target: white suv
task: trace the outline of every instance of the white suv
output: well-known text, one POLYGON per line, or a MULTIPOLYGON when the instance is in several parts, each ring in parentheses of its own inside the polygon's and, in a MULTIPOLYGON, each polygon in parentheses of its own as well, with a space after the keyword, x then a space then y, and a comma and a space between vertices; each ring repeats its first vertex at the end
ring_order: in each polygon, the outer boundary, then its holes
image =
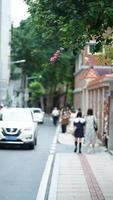
POLYGON ((45 112, 40 108, 31 108, 33 114, 33 118, 35 122, 40 123, 44 123, 44 118, 45 112))
POLYGON ((34 122, 31 110, 28 108, 7 108, 3 110, 2 114, 2 118, 0 121, 0 144, 14 144, 27 145, 30 147, 28 148, 34 149, 35 146, 37 142, 37 132, 38 127, 36 122, 34 122))

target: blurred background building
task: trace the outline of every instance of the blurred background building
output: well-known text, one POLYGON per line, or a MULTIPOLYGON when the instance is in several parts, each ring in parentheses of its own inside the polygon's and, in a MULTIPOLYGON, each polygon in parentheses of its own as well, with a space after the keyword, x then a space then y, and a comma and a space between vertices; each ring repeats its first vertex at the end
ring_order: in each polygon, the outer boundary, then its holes
POLYGON ((6 103, 8 100, 8 89, 9 85, 10 67, 10 32, 11 26, 10 9, 10 0, 0 0, 0 104, 6 104, 6 103))

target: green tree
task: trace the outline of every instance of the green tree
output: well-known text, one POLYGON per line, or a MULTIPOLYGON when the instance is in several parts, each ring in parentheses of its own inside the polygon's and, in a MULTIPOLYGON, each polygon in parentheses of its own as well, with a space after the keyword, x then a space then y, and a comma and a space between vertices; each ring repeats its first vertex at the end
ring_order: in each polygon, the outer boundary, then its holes
POLYGON ((109 41, 110 43, 109 38, 104 38, 104 34, 108 27, 109 27, 113 28, 113 1, 111 0, 75 0, 55 0, 57 1, 51 0, 25 0, 25 1, 29 6, 29 12, 30 12, 34 22, 36 30, 41 29, 42 29, 43 33, 43 37, 48 40, 48 38, 51 38, 57 35, 59 36, 59 41, 61 41, 66 49, 70 47, 74 50, 74 54, 76 54, 80 48, 81 49, 84 46, 85 42, 92 38, 93 35, 96 39, 98 44, 102 43, 103 41, 108 43, 109 41))
MULTIPOLYGON (((70 51, 68 50, 64 51, 57 60, 57 62, 53 63, 50 62, 50 57, 61 47, 61 43, 57 41, 59 37, 46 40, 43 37, 42 29, 41 31, 39 28, 37 32, 32 19, 28 18, 27 20, 21 22, 20 27, 12 29, 12 40, 11 44, 12 48, 12 60, 26 59, 26 62, 18 66, 22 68, 22 75, 33 76, 37 76, 37 80, 39 76, 43 77, 39 80, 45 89, 45 93, 49 95, 54 97, 54 95, 58 94, 58 89, 57 85, 60 83, 63 84, 66 82, 72 82, 72 76, 74 64, 73 60, 74 58, 70 51)), ((53 100, 52 98, 51 107, 53 104, 53 100)), ((71 86, 73 85, 69 83, 70 87, 71 86)))
POLYGON ((113 59, 113 46, 109 45, 108 44, 105 48, 105 52, 107 57, 110 58, 111 62, 112 65, 113 59))
MULTIPOLYGON (((34 24, 36 33, 40 30, 43 34, 42 35, 44 41, 54 41, 51 39, 56 39, 58 43, 62 45, 65 49, 72 50, 75 57, 88 41, 94 37, 97 43, 94 51, 97 51, 103 44, 107 44, 111 43, 112 37, 109 36, 112 35, 113 21, 113 1, 109 0, 73 0, 38 0, 40 1, 34 0, 25 0, 29 7, 29 11, 32 17, 32 20, 34 24), (106 33, 109 28, 111 29, 106 35, 106 33)), ((67 82, 68 78, 66 76, 63 80, 67 82)))
POLYGON ((45 93, 44 89, 40 82, 34 81, 35 82, 31 82, 29 86, 30 94, 30 101, 31 105, 37 106, 39 101, 40 101, 40 97, 45 93))
POLYGON ((96 1, 90 0, 84 1, 86 0, 55 0, 57 1, 49 0, 25 0, 29 7, 29 11, 31 15, 28 19, 21 22, 20 27, 16 28, 12 28, 12 40, 11 44, 12 50, 12 60, 26 59, 26 62, 19 65, 22 69, 23 76, 34 76, 34 73, 38 78, 41 74, 41 78, 40 82, 43 86, 45 90, 45 93, 49 95, 53 99, 60 94, 58 87, 59 83, 67 86, 65 93, 66 97, 65 100, 70 99, 68 94, 73 92, 67 92, 72 90, 73 86, 73 80, 72 75, 74 71, 74 57, 84 46, 86 42, 94 36, 97 41, 97 45, 98 49, 102 42, 108 43, 113 39, 108 36, 111 32, 105 37, 105 33, 108 27, 113 27, 113 2, 110 0, 100 0, 96 1), (50 64, 50 58, 60 47, 64 47, 65 50, 63 52, 56 62, 50 64))

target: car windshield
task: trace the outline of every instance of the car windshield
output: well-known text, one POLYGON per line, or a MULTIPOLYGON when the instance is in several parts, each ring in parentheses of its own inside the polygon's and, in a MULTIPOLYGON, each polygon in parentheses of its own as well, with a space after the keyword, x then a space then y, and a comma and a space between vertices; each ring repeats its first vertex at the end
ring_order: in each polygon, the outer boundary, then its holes
POLYGON ((40 110, 33 110, 34 113, 40 113, 42 111, 40 110))
POLYGON ((5 121, 32 121, 32 116, 30 110, 22 109, 6 109, 3 113, 3 115, 2 120, 5 121))

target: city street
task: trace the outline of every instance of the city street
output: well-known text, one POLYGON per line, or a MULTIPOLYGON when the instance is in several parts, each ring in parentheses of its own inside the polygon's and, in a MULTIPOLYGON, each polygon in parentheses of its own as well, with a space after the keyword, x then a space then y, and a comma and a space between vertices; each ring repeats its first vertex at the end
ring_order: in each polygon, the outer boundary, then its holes
POLYGON ((42 176, 48 157, 52 141, 55 133, 55 129, 52 124, 49 117, 48 119, 46 119, 44 124, 39 124, 39 128, 38 135, 37 145, 34 150, 31 150, 11 147, 3 148, 0 149, 0 200, 21 200, 19 199, 26 200, 36 200, 36 197, 39 187, 42 176))
POLYGON ((13 0, 0 0, 0 200, 113 200, 113 1, 101 0, 95 1, 93 0, 59 1, 13 0))
POLYGON ((38 138, 36 147, 34 150, 30 150, 18 148, 14 148, 10 147, 0 149, 1 170, 0 171, 0 200, 21 200, 42 200, 46 199, 46 200, 67 199, 67 200, 80 198, 81 199, 90 200, 94 198, 100 200, 111 200, 113 196, 112 189, 112 183, 113 179, 111 174, 113 162, 113 157, 110 153, 106 152, 106 148, 101 146, 96 145, 95 153, 91 153, 87 154, 86 151, 85 145, 83 145, 83 152, 81 155, 77 153, 73 153, 74 146, 74 142, 72 136, 68 134, 60 134, 60 126, 54 127, 51 120, 49 116, 45 120, 45 124, 39 124, 38 138), (77 185, 81 184, 81 188, 77 185))

